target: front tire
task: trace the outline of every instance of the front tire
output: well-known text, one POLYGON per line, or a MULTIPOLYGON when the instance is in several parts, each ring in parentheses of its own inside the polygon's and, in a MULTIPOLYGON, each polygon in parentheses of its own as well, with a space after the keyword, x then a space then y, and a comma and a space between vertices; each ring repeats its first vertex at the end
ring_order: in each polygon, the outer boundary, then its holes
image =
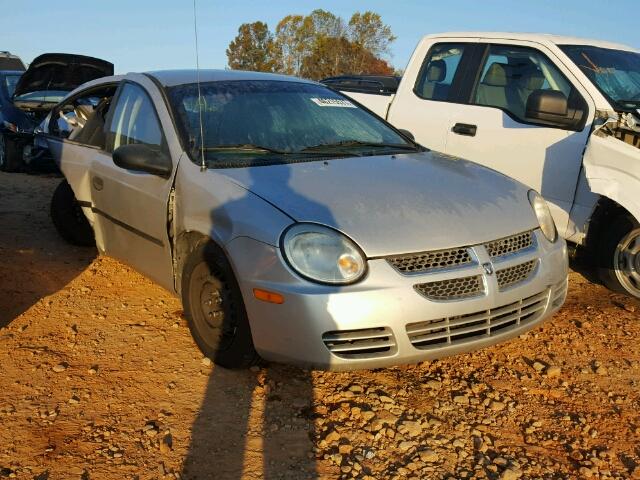
POLYGON ((254 347, 249 324, 241 293, 232 269, 223 252, 211 242, 199 246, 189 255, 183 268, 182 279, 182 300, 185 313, 191 333, 196 343, 205 356, 214 360, 216 364, 226 368, 237 369, 247 368, 259 363, 260 359, 254 347))
POLYGON ((636 298, 640 299, 640 225, 634 217, 628 214, 624 214, 615 218, 603 233, 598 249, 599 257, 599 265, 598 272, 600 278, 605 285, 612 290, 621 293, 625 293, 636 298))
POLYGON ((82 210, 68 182, 64 180, 58 186, 54 192, 51 202, 50 212, 53 224, 58 232, 68 243, 79 246, 94 246, 95 242, 93 230, 82 210))

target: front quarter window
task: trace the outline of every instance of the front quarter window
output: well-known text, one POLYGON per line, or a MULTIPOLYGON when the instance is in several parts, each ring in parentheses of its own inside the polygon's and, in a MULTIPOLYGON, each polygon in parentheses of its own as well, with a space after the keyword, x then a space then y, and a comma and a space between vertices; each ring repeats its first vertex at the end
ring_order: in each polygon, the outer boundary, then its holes
POLYGON ((587 77, 614 106, 622 110, 634 110, 640 107, 640 53, 585 45, 565 45, 560 47, 563 51, 581 70, 587 77))

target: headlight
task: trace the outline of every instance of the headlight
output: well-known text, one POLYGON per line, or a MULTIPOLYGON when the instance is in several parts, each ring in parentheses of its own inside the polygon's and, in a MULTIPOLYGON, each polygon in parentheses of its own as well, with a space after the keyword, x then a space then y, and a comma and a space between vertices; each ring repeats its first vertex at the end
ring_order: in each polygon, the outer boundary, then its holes
POLYGON ((555 242, 557 238, 557 230, 554 221, 547 204, 543 197, 534 190, 530 190, 528 194, 529 200, 535 213, 542 231, 546 238, 551 242, 555 242))
POLYGON ((366 262, 363 254, 357 245, 344 235, 330 228, 319 225, 306 223, 301 223, 294 225, 285 231, 281 243, 284 256, 292 268, 303 277, 316 282, 332 284, 347 284, 355 282, 363 276, 366 270, 366 262))

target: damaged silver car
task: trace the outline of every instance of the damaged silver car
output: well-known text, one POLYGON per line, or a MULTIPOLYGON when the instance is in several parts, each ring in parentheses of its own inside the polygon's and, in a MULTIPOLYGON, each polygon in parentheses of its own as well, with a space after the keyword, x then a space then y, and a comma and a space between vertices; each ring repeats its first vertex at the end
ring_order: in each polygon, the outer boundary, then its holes
POLYGON ((203 353, 225 367, 247 367, 261 358, 335 370, 380 367, 443 357, 483 347, 517 336, 542 322, 562 306, 567 292, 567 251, 544 200, 538 193, 507 177, 479 165, 430 152, 344 96, 314 82, 278 75, 223 71, 166 71, 105 78, 82 86, 57 106, 43 126, 44 135, 66 178, 52 198, 52 215, 59 232, 73 243, 96 244, 100 251, 129 264, 181 298, 193 337, 203 353), (61 122, 62 117, 84 118, 83 122, 61 122))

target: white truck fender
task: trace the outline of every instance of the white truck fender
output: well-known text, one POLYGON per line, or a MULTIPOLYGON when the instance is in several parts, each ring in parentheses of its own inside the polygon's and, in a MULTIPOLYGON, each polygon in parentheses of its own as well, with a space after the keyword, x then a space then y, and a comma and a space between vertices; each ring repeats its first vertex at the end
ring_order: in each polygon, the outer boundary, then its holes
POLYGON ((593 192, 606 197, 616 202, 634 216, 640 222, 640 175, 640 149, 611 136, 603 136, 599 132, 591 135, 584 154, 583 163, 587 180, 590 188, 593 192))

